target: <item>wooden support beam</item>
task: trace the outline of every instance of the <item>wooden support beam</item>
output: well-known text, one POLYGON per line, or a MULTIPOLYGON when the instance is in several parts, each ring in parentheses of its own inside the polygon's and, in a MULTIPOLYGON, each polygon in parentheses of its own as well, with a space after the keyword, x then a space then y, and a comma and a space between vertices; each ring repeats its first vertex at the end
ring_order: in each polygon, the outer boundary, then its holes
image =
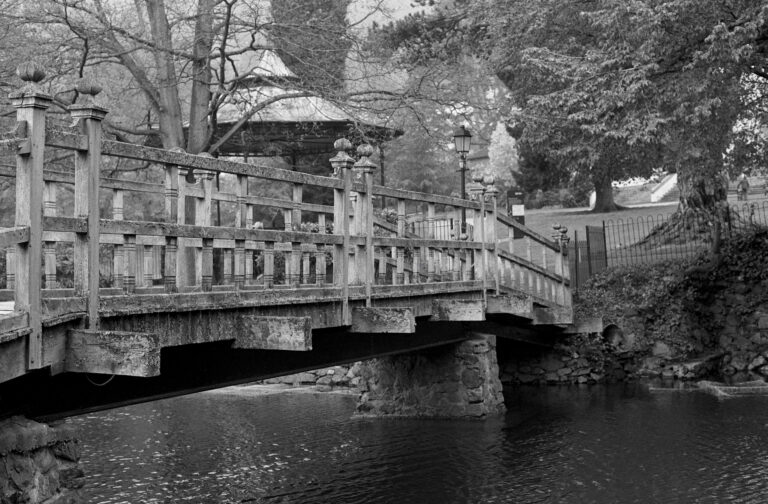
POLYGON ((151 377, 160 375, 160 349, 159 338, 157 334, 114 331, 69 330, 67 334, 66 355, 64 369, 69 372, 91 373, 140 377, 151 377))
POLYGON ((503 324, 491 321, 477 322, 470 323, 466 329, 468 331, 489 333, 493 334, 499 338, 550 348, 555 345, 558 340, 562 338, 562 333, 556 330, 548 329, 543 326, 535 327, 532 326, 524 327, 517 325, 503 324))
POLYGON ((310 317, 288 317, 241 315, 238 321, 239 328, 233 348, 246 349, 304 351, 312 350, 312 334, 310 317))
POLYGON ((555 306, 543 307, 534 305, 532 325, 549 325, 564 326, 573 324, 573 311, 571 307, 555 306))
POLYGON ((511 315, 531 319, 533 319, 533 302, 531 296, 523 294, 509 294, 505 295, 489 295, 487 299, 487 307, 486 312, 489 314, 511 315))
POLYGON ((485 321, 485 302, 481 299, 457 300, 437 300, 433 300, 432 315, 429 321, 462 321, 466 322, 477 321, 485 321))
POLYGON ((357 307, 352 310, 352 324, 349 332, 366 333, 415 333, 416 327, 416 323, 414 313, 412 308, 398 307, 384 307, 380 308, 368 307, 357 307))

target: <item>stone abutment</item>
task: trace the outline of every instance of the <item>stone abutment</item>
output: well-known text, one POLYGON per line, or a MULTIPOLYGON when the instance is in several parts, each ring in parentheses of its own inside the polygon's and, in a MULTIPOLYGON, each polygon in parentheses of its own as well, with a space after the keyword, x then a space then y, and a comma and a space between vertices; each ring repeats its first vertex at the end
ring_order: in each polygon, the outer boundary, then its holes
POLYGON ((13 417, 0 422, 0 504, 81 504, 80 492, 82 471, 79 466, 80 448, 73 428, 65 424, 51 426, 20 417, 13 417))
POLYGON ((374 359, 361 363, 360 397, 357 407, 357 414, 363 416, 394 416, 462 418, 482 418, 503 413, 505 409, 496 354, 496 338, 492 335, 473 333, 470 339, 457 344, 416 352, 374 359))

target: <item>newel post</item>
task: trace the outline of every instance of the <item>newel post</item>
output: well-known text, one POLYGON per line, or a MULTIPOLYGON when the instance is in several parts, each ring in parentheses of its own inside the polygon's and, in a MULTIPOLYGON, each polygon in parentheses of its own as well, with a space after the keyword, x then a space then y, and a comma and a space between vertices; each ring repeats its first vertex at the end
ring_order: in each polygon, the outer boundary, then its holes
POLYGON ((338 151, 336 156, 330 159, 331 164, 334 170, 333 175, 342 180, 342 187, 334 189, 334 234, 343 236, 343 243, 334 247, 334 284, 342 288, 342 317, 344 325, 351 325, 351 319, 349 309, 349 275, 350 225, 349 213, 351 186, 351 174, 350 170, 354 164, 354 159, 345 152, 353 147, 348 140, 341 138, 334 143, 334 148, 338 151))
POLYGON ((500 191, 494 184, 495 181, 493 176, 489 175, 483 179, 486 186, 486 193, 490 198, 489 221, 486 227, 486 232, 488 236, 487 240, 494 245, 491 255, 491 260, 489 265, 495 282, 495 291, 496 295, 500 295, 500 279, 501 265, 499 260, 498 249, 499 248, 497 231, 498 227, 497 215, 498 209, 497 197, 500 191))
POLYGON ((99 307, 99 197, 101 157, 102 122, 108 112, 105 108, 96 103, 95 98, 102 88, 94 83, 83 79, 77 84, 77 89, 83 99, 81 103, 71 105, 68 109, 73 119, 77 121, 80 131, 87 139, 87 150, 76 151, 75 167, 74 217, 87 219, 87 233, 76 233, 74 247, 74 280, 75 296, 87 296, 88 329, 99 330, 98 306, 99 307))
MULTIPOLYGON (((473 181, 467 188, 471 198, 478 202, 480 206, 479 212, 475 212, 474 227, 474 239, 481 243, 481 247, 479 259, 480 265, 478 269, 477 262, 475 258, 475 271, 479 271, 481 276, 483 295, 483 299, 486 300, 487 272, 487 252, 486 245, 485 214, 486 210, 484 197, 485 189, 482 183, 483 179, 482 174, 477 173, 473 175, 473 181)), ((477 280, 477 275, 474 279, 477 280)))
POLYGON ((28 312, 30 331, 28 338, 28 351, 27 366, 29 370, 43 367, 43 353, 41 303, 43 244, 42 238, 43 192, 44 185, 43 168, 46 111, 52 103, 51 96, 43 92, 38 83, 46 76, 41 66, 31 62, 19 66, 17 73, 25 84, 19 92, 12 93, 9 97, 17 112, 17 121, 26 125, 27 141, 25 148, 20 148, 16 157, 16 204, 15 225, 29 227, 29 243, 17 245, 15 256, 15 311, 28 312))
POLYGON ((371 307, 372 288, 375 270, 374 261, 375 260, 373 242, 374 229, 373 208, 373 174, 377 166, 369 159, 373 152, 373 147, 368 144, 363 144, 358 147, 357 152, 361 157, 354 165, 354 171, 363 175, 365 187, 364 199, 361 206, 363 215, 359 216, 365 237, 365 266, 364 271, 360 272, 365 282, 366 302, 367 307, 371 307))

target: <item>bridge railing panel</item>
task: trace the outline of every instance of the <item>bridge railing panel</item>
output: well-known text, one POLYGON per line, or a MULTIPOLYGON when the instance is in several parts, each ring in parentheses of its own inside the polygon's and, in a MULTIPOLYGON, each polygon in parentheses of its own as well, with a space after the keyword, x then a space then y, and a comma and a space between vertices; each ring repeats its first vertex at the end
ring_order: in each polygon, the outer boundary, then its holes
POLYGON ((23 241, 0 243, 10 267, 6 283, 14 289, 13 299, 21 311, 30 311, 42 296, 77 296, 85 299, 91 325, 97 326, 99 295, 298 288, 320 285, 340 289, 347 319, 350 286, 363 286, 369 304, 377 286, 429 283, 476 282, 478 288, 514 288, 553 302, 566 303, 567 275, 558 244, 531 231, 497 212, 495 194, 481 188, 474 201, 373 185, 371 154, 362 151, 357 162, 342 147, 332 161, 335 175, 327 177, 102 139, 99 126, 106 113, 89 95, 71 110, 79 122, 76 128, 45 128, 44 98, 24 92, 18 102, 19 117, 27 129, 13 134, 18 170, 0 169, 0 175, 16 178, 17 201, 32 202, 16 215, 16 227, 29 230, 23 241), (45 149, 72 153, 73 171, 42 165, 45 149), (62 255, 72 254, 72 284, 62 285, 62 255), (374 199, 394 209, 394 219, 389 223, 373 210, 374 199), (72 213, 62 212, 60 195, 72 191, 75 203, 72 213), (324 194, 323 198, 305 202, 306 194, 324 194), (139 168, 145 179, 132 178, 139 168), (34 208, 43 209, 36 222, 34 208))

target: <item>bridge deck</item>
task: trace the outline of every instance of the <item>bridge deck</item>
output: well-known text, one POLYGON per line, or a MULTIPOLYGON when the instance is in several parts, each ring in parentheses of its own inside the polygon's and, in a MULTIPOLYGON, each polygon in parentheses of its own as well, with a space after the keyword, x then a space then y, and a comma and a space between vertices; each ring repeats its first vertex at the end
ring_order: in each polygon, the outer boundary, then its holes
MULTIPOLYGON (((154 395, 294 370, 302 367, 437 344, 459 337, 453 330, 440 334, 439 322, 484 322, 487 316, 513 316, 521 326, 562 326, 572 321, 568 270, 561 243, 539 235, 496 210, 496 190, 490 185, 470 184, 473 201, 373 185, 372 164, 364 155, 357 162, 342 149, 331 161, 334 173, 327 177, 123 143, 101 138, 101 122, 106 111, 91 104, 73 106, 72 114, 79 122, 73 129, 45 126, 49 97, 29 87, 16 98, 18 127, 0 135, 0 154, 15 158, 17 169, 0 168, 0 175, 15 183, 17 207, 14 227, 0 228, 0 249, 6 249, 4 277, 0 279, 0 341, 0 397, 14 397, 16 382, 37 383, 37 394, 67 382, 66 397, 80 386, 70 383, 71 375, 102 374, 156 383, 154 395), (206 382, 197 381, 192 372, 173 371, 175 348, 193 346, 194 359, 205 357, 205 344, 227 346, 218 357, 243 361, 240 371, 205 369, 206 382), (281 362, 262 361, 262 368, 252 367, 253 352, 276 355, 281 362), (381 333, 396 333, 400 336, 377 340, 381 333)), ((108 404, 127 393, 91 400, 91 404, 108 404)))

